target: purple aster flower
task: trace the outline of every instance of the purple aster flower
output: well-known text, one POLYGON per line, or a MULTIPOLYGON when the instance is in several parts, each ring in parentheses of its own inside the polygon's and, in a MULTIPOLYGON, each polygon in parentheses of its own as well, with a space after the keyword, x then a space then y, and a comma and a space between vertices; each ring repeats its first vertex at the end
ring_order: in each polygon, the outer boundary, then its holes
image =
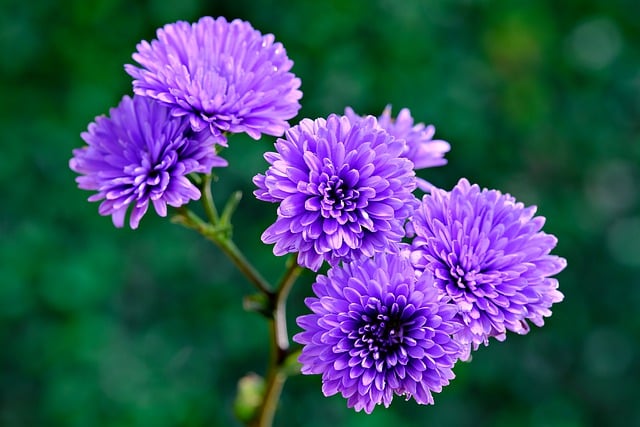
POLYGON ((254 193, 259 200, 279 203, 277 220, 262 235, 263 243, 275 243, 274 252, 278 256, 298 251, 298 263, 317 272, 324 259, 334 265, 341 260, 350 260, 362 255, 371 256, 378 251, 392 250, 404 235, 403 225, 418 201, 412 193, 415 188, 415 175, 410 161, 398 156, 405 148, 405 140, 397 140, 378 126, 375 118, 371 116, 353 123, 345 116, 330 115, 328 119, 304 120, 287 131, 284 139, 278 139, 275 145, 277 152, 267 152, 264 157, 271 165, 265 174, 253 177, 258 189, 254 193))
POLYGON ((347 406, 370 413, 379 404, 390 405, 394 394, 413 398, 420 404, 433 404, 432 392, 438 392, 454 378, 452 369, 464 348, 452 337, 462 326, 456 317, 457 308, 442 298, 429 274, 422 274, 418 279, 408 258, 402 254, 377 253, 374 258, 366 258, 329 269, 327 276, 319 275, 312 287, 317 297, 308 298, 304 301, 313 313, 298 317, 297 323, 304 331, 294 336, 294 340, 304 346, 299 358, 303 374, 322 374, 322 390, 326 397, 340 392, 348 401, 347 406))
POLYGON ((535 216, 536 206, 526 207, 511 196, 495 190, 480 189, 477 185, 472 185, 465 179, 461 179, 451 192, 435 189, 424 198, 412 221, 416 236, 413 242, 414 251, 412 258, 417 268, 433 274, 437 287, 457 304, 465 328, 457 338, 475 349, 482 343, 486 344, 491 335, 502 341, 509 330, 523 335, 529 331, 528 320, 541 327, 545 318, 551 315, 550 307, 564 298, 558 290, 558 281, 550 277, 564 269, 567 260, 549 253, 557 244, 557 238, 541 231, 545 221, 544 217, 535 216))
POLYGON ((157 31, 157 38, 150 43, 144 41, 139 43, 133 57, 143 68, 128 64, 124 68, 135 79, 133 85, 135 94, 151 97, 170 106, 172 116, 187 116, 194 131, 201 131, 208 128, 216 136, 223 132, 240 133, 245 132, 256 140, 263 134, 279 136, 289 127, 287 120, 295 116, 300 108, 299 100, 303 94, 298 90, 301 81, 289 72, 293 64, 281 43, 274 43, 274 35, 263 35, 246 22, 237 19, 229 22, 224 18, 203 17, 193 25, 183 21, 166 25, 157 31))
POLYGON ((213 136, 202 134, 194 135, 186 118, 171 118, 170 109, 149 98, 136 96, 132 99, 125 95, 117 108, 110 109, 110 117, 101 116, 88 126, 88 131, 80 134, 88 146, 73 150, 74 157, 69 161, 70 169, 82 175, 75 179, 81 189, 98 191, 89 197, 89 201, 103 200, 99 208, 100 215, 111 215, 115 227, 122 227, 128 207, 132 206, 129 224, 134 230, 151 203, 159 216, 167 216, 167 205, 178 207, 200 197, 200 192, 185 176, 191 173, 209 173, 212 167, 226 166, 226 161, 216 155, 213 136))
MULTIPOLYGON (((397 139, 405 139, 407 143, 406 147, 402 155, 412 161, 416 170, 421 169, 445 165, 448 161, 443 157, 450 149, 449 143, 445 141, 432 139, 435 133, 435 127, 431 125, 426 126, 422 123, 415 124, 409 109, 405 108, 401 109, 396 119, 392 119, 391 114, 391 106, 388 105, 378 119, 378 124, 389 133, 397 139)), ((345 114, 353 121, 361 119, 349 106, 345 110, 345 114)), ((425 191, 429 191, 433 186, 422 179, 418 178, 418 186, 425 191)))

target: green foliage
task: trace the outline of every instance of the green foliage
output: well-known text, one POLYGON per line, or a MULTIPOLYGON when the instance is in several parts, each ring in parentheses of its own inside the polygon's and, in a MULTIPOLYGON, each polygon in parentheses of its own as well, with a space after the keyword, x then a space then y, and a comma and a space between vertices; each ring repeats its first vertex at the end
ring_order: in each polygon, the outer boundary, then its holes
MULTIPOLYGON (((462 175, 481 185, 509 192, 547 217, 546 230, 559 238, 557 253, 567 258, 570 266, 558 276, 565 297, 543 329, 534 328, 528 337, 514 336, 476 352, 473 362, 456 367, 457 378, 427 408, 397 399, 389 410, 377 409, 372 416, 352 412, 341 397, 323 398, 318 377, 294 376, 286 383, 276 426, 366 425, 443 426, 639 426, 640 361, 640 317, 636 314, 640 299, 640 29, 634 1, 433 1, 349 0, 315 1, 96 1, 6 0, 0 6, 0 130, 0 196, 0 426, 234 426, 233 405, 238 379, 254 371, 262 373, 267 360, 268 329, 260 315, 243 311, 243 298, 253 290, 215 248, 192 232, 148 214, 137 231, 117 230, 86 201, 88 193, 77 189, 67 164, 73 148, 83 145, 79 135, 96 115, 107 113, 131 87, 123 68, 140 40, 153 38, 156 27, 181 19, 193 21, 203 15, 241 17, 284 44, 303 83, 302 118, 324 116, 350 105, 359 113, 379 114, 389 102, 395 111, 408 106, 417 120, 435 124, 438 136, 452 144, 448 167, 420 172, 429 181, 449 189, 462 175)), ((225 154, 230 164, 213 187, 220 202, 237 189, 245 194, 234 217, 234 239, 256 266, 274 281, 282 274, 284 259, 275 259, 258 238, 275 216, 274 208, 253 199, 251 177, 267 167, 260 155, 272 147, 272 140, 236 137, 225 154)), ((312 275, 306 273, 294 289, 290 305, 290 330, 295 333, 294 315, 302 314, 312 275)))

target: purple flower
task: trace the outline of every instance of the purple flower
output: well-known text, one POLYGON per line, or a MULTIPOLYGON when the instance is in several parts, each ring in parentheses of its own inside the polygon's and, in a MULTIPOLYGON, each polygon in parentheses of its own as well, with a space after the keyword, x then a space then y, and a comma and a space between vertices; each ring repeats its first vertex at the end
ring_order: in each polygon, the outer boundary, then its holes
MULTIPOLYGON (((406 140, 407 144, 405 149, 402 155, 412 161, 416 170, 421 169, 445 165, 448 161, 443 157, 450 149, 449 143, 445 141, 432 139, 435 133, 435 127, 432 125, 425 126, 422 122, 415 125, 409 109, 405 108, 401 109, 396 119, 392 119, 391 114, 391 106, 388 105, 378 119, 378 124, 389 133, 396 138, 406 140)), ((345 110, 345 114, 353 121, 361 119, 349 106, 345 110)), ((426 191, 430 191, 432 185, 421 179, 418 179, 418 186, 426 191)))
POLYGON ((111 215, 115 227, 122 227, 127 209, 132 206, 129 224, 134 230, 151 203, 159 216, 167 216, 167 205, 178 207, 200 197, 200 192, 185 176, 193 172, 207 173, 214 167, 226 166, 226 161, 216 155, 213 137, 202 134, 194 135, 186 119, 171 117, 169 109, 149 98, 136 96, 132 98, 124 96, 118 107, 110 110, 110 117, 101 116, 88 126, 88 131, 80 134, 88 146, 73 150, 73 156, 69 164, 71 169, 82 175, 75 179, 81 189, 98 191, 89 197, 89 201, 103 200, 99 208, 100 215, 111 215))
POLYGON ((379 404, 390 405, 394 394, 414 398, 419 404, 433 404, 432 392, 438 392, 454 378, 452 370, 462 351, 462 345, 451 336, 462 326, 456 318, 457 309, 441 297, 429 274, 422 274, 418 279, 407 257, 402 254, 379 253, 373 258, 363 259, 331 268, 326 276, 319 275, 312 287, 317 297, 305 299, 305 303, 314 313, 298 317, 297 323, 304 331, 294 336, 294 340, 304 346, 299 358, 303 374, 322 374, 322 390, 326 397, 340 392, 348 401, 347 406, 370 413, 379 404))
POLYGON ((328 119, 304 120, 286 132, 285 139, 278 139, 275 145, 277 152, 267 152, 264 157, 271 165, 265 174, 253 177, 258 189, 254 193, 259 200, 279 203, 277 220, 261 235, 264 243, 275 243, 274 252, 277 256, 298 251, 298 263, 315 271, 319 269, 324 259, 334 265, 341 260, 351 260, 361 255, 370 256, 379 251, 392 250, 404 235, 403 224, 410 215, 417 202, 412 193, 415 187, 415 178, 411 162, 399 156, 405 147, 405 142, 394 138, 378 126, 375 118, 371 116, 352 124, 346 116, 330 115, 328 119))
POLYGON ((172 116, 187 116, 194 131, 201 131, 208 128, 216 137, 223 132, 240 133, 245 132, 256 140, 263 134, 279 136, 289 127, 287 120, 295 116, 300 108, 299 100, 303 94, 298 90, 301 81, 289 72, 293 64, 282 45, 274 42, 274 35, 268 34, 263 36, 248 23, 240 20, 227 21, 222 17, 216 18, 204 17, 194 24, 181 21, 166 25, 157 31, 157 39, 149 43, 145 41, 139 43, 133 57, 143 68, 128 64, 124 68, 135 79, 133 85, 135 94, 151 97, 170 106, 172 116))
POLYGON ((558 281, 550 277, 564 269, 567 260, 549 253, 558 243, 555 237, 540 231, 546 220, 541 216, 534 217, 536 206, 526 207, 507 194, 494 190, 481 189, 462 178, 450 193, 436 188, 424 198, 412 221, 416 236, 413 242, 414 251, 412 258, 417 268, 433 274, 437 287, 457 304, 465 329, 457 336, 465 344, 473 344, 474 350, 493 336, 502 341, 509 330, 523 335, 529 331, 528 320, 541 327, 545 318, 551 315, 550 307, 564 298, 558 290, 558 281))

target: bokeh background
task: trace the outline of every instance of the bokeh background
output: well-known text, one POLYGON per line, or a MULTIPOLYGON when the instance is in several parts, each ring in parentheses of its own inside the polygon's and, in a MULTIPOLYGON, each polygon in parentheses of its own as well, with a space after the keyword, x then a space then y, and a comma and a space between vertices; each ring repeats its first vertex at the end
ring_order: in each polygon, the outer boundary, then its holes
MULTIPOLYGON (((452 143, 448 166, 425 171, 420 176, 448 189, 463 175, 483 186, 509 192, 547 217, 546 231, 559 237, 556 253, 568 258, 568 268, 558 276, 565 298, 544 327, 479 350, 471 363, 458 365, 454 382, 437 395, 435 407, 423 407, 397 398, 390 409, 377 409, 371 417, 351 411, 341 397, 323 398, 318 377, 294 377, 287 382, 276 421, 277 426, 513 426, 556 427, 640 425, 640 89, 640 13, 636 0, 441 1, 363 0, 292 1, 138 0, 3 0, 0 9, 0 426, 234 426, 232 408, 237 379, 250 372, 264 373, 268 329, 259 315, 243 312, 241 300, 253 290, 213 247, 192 232, 148 213, 138 231, 118 230, 87 201, 88 193, 77 189, 68 164, 72 149, 83 145, 79 135, 96 116, 105 113, 132 89, 123 68, 140 40, 154 38, 156 27, 178 20, 194 21, 205 15, 244 19, 284 44, 303 83, 302 117, 319 117, 351 106, 359 113, 379 114, 386 104, 410 108, 416 120, 436 125, 437 136, 452 143)), ((220 201, 237 188, 246 194, 235 219, 237 243, 268 277, 277 278, 283 265, 258 238, 275 217, 275 207, 253 200, 250 178, 267 167, 260 154, 272 147, 273 138, 256 142, 236 136, 225 154, 231 163, 213 189, 220 201)), ((293 317, 305 311, 301 301, 310 291, 310 273, 299 281, 290 302, 291 333, 297 332, 293 317)))

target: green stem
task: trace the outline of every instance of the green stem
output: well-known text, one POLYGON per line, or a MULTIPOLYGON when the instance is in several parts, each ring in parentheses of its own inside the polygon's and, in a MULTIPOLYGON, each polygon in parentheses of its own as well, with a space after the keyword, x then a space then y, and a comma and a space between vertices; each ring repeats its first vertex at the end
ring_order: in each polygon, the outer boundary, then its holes
POLYGON ((202 199, 206 215, 209 221, 213 225, 217 225, 219 222, 219 217, 213 198, 211 190, 212 174, 206 174, 201 184, 202 199))
POLYGON ((215 244, 234 264, 238 269, 258 290, 266 295, 271 295, 273 292, 270 285, 244 256, 231 239, 227 237, 229 226, 225 224, 218 226, 209 224, 205 222, 197 215, 191 211, 185 208, 180 208, 180 216, 174 217, 174 221, 194 230, 215 244))
POLYGON ((270 320, 271 344, 272 353, 267 373, 265 394, 259 411, 250 427, 271 427, 280 397, 287 375, 283 369, 283 365, 289 353, 289 341, 286 320, 286 301, 294 283, 302 271, 301 267, 296 264, 295 258, 291 258, 283 277, 280 282, 276 292, 271 294, 272 308, 272 316, 270 320))
POLYGON ((259 413, 255 419, 248 425, 251 427, 272 427, 275 414, 282 390, 287 377, 286 374, 278 370, 269 375, 267 379, 267 385, 262 405, 259 413))
MULTIPOLYGON (((286 320, 286 302, 289 294, 295 282, 303 270, 297 263, 294 256, 289 261, 287 268, 278 286, 277 291, 273 299, 273 314, 275 331, 275 342, 278 348, 286 353, 289 348, 289 344, 286 320)), ((287 354, 280 354, 277 360, 279 364, 287 354)))
POLYGON ((232 240, 228 239, 223 239, 223 240, 216 242, 218 246, 233 262, 236 266, 258 290, 266 295, 269 295, 273 293, 270 285, 245 257, 232 240))
POLYGON ((287 268, 275 291, 270 285, 244 256, 231 239, 231 229, 230 218, 241 197, 241 193, 235 193, 230 199, 221 217, 216 209, 211 190, 212 175, 206 174, 200 183, 204 208, 208 223, 185 207, 179 208, 179 214, 174 217, 174 221, 194 230, 215 244, 234 264, 238 269, 269 301, 267 314, 269 319, 271 355, 267 371, 265 392, 261 406, 253 420, 248 424, 252 427, 271 427, 287 375, 284 365, 289 354, 289 339, 287 330, 286 307, 286 301, 295 282, 303 270, 293 257, 288 261, 287 268))

